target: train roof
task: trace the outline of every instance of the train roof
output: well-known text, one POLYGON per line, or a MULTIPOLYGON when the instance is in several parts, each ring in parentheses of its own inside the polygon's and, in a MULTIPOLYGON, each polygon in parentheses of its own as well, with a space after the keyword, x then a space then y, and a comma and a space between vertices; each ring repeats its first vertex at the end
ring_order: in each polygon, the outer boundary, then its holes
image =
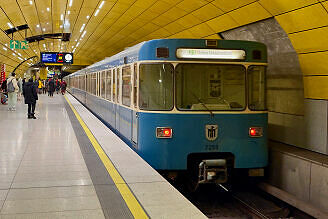
MULTIPOLYGON (((115 55, 106 58, 102 60, 76 72, 69 76, 80 75, 92 72, 100 71, 120 65, 132 63, 136 61, 152 60, 156 60, 175 61, 179 60, 176 56, 176 50, 179 48, 207 48, 207 39, 158 39, 142 42, 134 46, 127 48, 123 51, 115 55), (156 56, 156 48, 168 48, 169 52, 168 57, 160 57, 160 58, 156 56)), ((258 42, 249 41, 233 40, 213 40, 218 42, 217 43, 216 49, 243 50, 245 51, 246 55, 244 62, 254 62, 267 63, 267 52, 265 44, 258 42), (254 58, 254 51, 261 52, 260 58, 254 58)))

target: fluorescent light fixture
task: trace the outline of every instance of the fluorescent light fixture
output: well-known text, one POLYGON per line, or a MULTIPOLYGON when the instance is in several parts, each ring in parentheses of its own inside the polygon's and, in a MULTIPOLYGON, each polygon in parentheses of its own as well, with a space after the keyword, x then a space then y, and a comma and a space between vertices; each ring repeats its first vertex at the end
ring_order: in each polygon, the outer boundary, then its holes
POLYGON ((73 3, 73 0, 70 0, 69 5, 69 7, 71 7, 73 3))
POLYGON ((39 24, 36 25, 38 29, 40 26, 39 24))
POLYGON ((5 47, 3 47, 3 50, 7 51, 7 48, 5 47))
POLYGON ((91 17, 89 15, 85 17, 88 19, 91 17))
POLYGON ((17 58, 20 59, 22 61, 24 60, 20 57, 17 58))
POLYGON ((32 0, 30 0, 29 3, 31 6, 33 4, 32 0))
POLYGON ((85 35, 86 33, 86 32, 85 30, 81 36, 82 39, 85 35))
POLYGON ((94 15, 95 16, 97 16, 100 10, 98 8, 94 15))
POLYGON ((11 28, 13 28, 13 25, 12 24, 8 22, 7 25, 11 28))
POLYGON ((213 59, 234 60, 244 60, 246 55, 245 51, 243 50, 233 50, 213 49, 190 49, 178 48, 176 54, 177 58, 196 59, 213 59))
POLYGON ((19 56, 22 56, 21 53, 18 53, 19 56))
POLYGON ((60 25, 60 28, 63 28, 63 25, 60 25))
POLYGON ((49 6, 46 10, 49 12, 50 10, 49 6))
POLYGON ((77 40, 76 38, 75 42, 79 41, 77 40))
POLYGON ((102 1, 99 7, 100 10, 103 6, 105 2, 106 1, 102 1))
POLYGON ((14 56, 16 56, 16 54, 14 53, 11 54, 14 56))
POLYGON ((76 45, 76 47, 78 47, 80 43, 79 41, 76 45))
POLYGON ((43 28, 43 32, 44 31, 47 29, 43 28))
POLYGON ((7 43, 4 45, 8 47, 8 44, 7 43))
POLYGON ((64 20, 64 16, 65 15, 61 14, 61 18, 59 19, 64 20))
POLYGON ((80 30, 81 33, 85 27, 85 24, 83 24, 80 30))
POLYGON ((67 14, 70 15, 70 11, 67 11, 67 14))

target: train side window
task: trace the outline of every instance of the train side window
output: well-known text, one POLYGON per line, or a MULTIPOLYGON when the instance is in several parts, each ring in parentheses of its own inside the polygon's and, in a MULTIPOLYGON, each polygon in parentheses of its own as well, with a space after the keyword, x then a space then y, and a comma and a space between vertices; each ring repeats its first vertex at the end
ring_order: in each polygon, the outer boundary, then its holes
POLYGON ((267 109, 266 102, 266 66, 250 66, 247 71, 248 71, 248 101, 249 109, 252 110, 265 110, 267 109))
POLYGON ((118 67, 116 70, 117 76, 116 75, 116 80, 117 84, 116 82, 117 93, 116 98, 117 96, 116 101, 117 103, 121 102, 119 101, 120 97, 119 99, 120 93, 120 88, 119 90, 120 84, 120 70, 118 67))
POLYGON ((135 108, 137 108, 137 64, 134 65, 134 69, 133 84, 133 103, 135 108))
POLYGON ((132 105, 131 104, 131 66, 127 66, 122 68, 122 98, 121 100, 123 105, 128 106, 132 105))
POLYGON ((113 78, 112 83, 113 87, 112 85, 113 91, 113 96, 112 99, 113 97, 113 102, 116 102, 116 71, 117 70, 113 69, 113 78))
POLYGON ((91 76, 91 93, 95 95, 96 95, 96 80, 97 82, 96 77, 96 73, 92 73, 91 76))
POLYGON ((105 82, 106 76, 106 71, 102 71, 101 74, 100 78, 101 90, 101 97, 105 99, 106 95, 106 80, 105 82))
POLYGON ((111 70, 107 70, 109 71, 106 71, 105 82, 106 89, 104 90, 106 90, 106 94, 105 97, 107 100, 111 100, 111 70))

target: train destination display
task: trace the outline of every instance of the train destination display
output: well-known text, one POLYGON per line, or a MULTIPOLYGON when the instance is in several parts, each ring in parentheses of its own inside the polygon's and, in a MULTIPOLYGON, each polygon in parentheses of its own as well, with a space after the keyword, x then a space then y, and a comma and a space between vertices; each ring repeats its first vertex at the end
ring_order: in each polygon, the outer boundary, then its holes
POLYGON ((73 64, 73 53, 65 53, 47 52, 41 52, 41 62, 46 63, 64 64, 73 64))

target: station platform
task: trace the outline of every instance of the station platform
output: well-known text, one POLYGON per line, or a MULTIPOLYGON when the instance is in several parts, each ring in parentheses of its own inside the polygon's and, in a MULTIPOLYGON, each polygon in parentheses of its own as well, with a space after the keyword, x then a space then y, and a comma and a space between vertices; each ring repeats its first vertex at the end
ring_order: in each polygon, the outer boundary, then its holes
POLYGON ((27 106, 21 101, 17 102, 17 111, 8 111, 6 105, 0 105, 0 219, 15 218, 206 218, 200 211, 143 160, 107 127, 74 98, 70 94, 64 96, 56 94, 53 98, 40 94, 36 109, 36 119, 27 119, 27 106))

